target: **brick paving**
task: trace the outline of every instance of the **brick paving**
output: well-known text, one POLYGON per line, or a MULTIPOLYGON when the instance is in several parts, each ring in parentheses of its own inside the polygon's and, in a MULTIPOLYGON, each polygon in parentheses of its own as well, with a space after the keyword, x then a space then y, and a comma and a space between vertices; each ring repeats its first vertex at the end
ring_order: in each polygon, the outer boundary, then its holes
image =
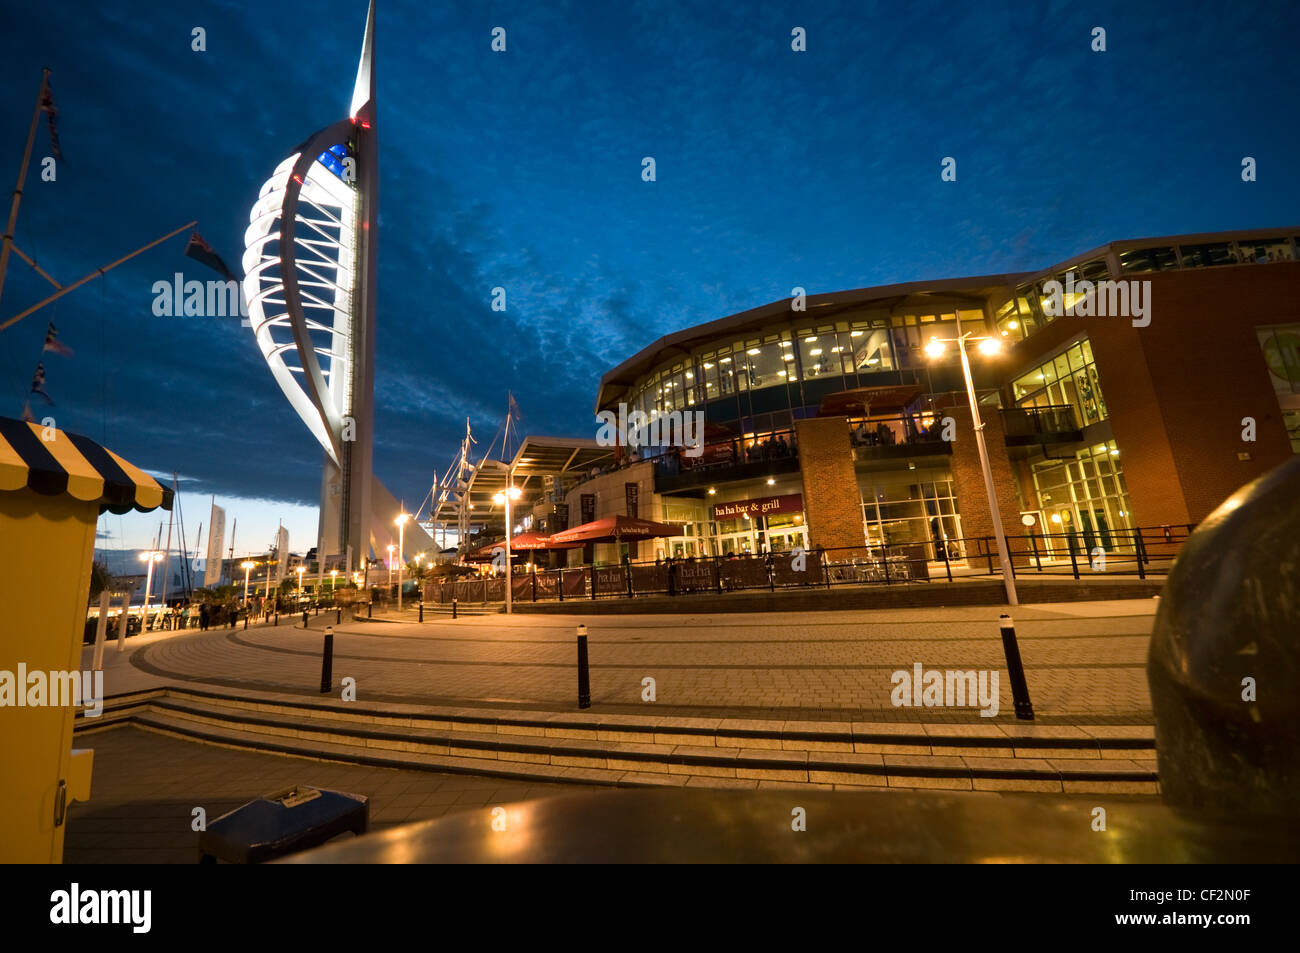
MULTIPOLYGON (((649 616, 487 615, 454 620, 345 622, 336 626, 334 677, 355 677, 359 700, 505 708, 576 709, 575 625, 585 623, 589 630, 593 711, 632 714, 984 724, 1015 721, 997 622, 998 607, 978 606, 870 611, 649 616), (975 709, 897 708, 890 703, 891 674, 919 662, 927 669, 1000 670, 1000 712, 996 719, 981 719, 975 709), (642 678, 656 679, 657 701, 642 702, 642 678)), ((1155 605, 1154 599, 1019 606, 1014 616, 1037 721, 1047 724, 1152 724, 1145 668, 1155 605)), ((110 645, 105 654, 106 691, 110 694, 164 684, 193 683, 319 696, 321 629, 334 616, 313 617, 311 632, 283 624, 203 633, 163 633, 128 640, 125 654, 110 645)))
POLYGON ((209 822, 255 798, 299 783, 369 796, 371 831, 457 812, 593 789, 584 785, 517 781, 324 762, 295 757, 235 750, 185 741, 128 726, 80 737, 76 746, 95 749, 91 801, 70 804, 64 863, 197 863, 199 834, 191 829, 194 807, 203 807, 209 822))

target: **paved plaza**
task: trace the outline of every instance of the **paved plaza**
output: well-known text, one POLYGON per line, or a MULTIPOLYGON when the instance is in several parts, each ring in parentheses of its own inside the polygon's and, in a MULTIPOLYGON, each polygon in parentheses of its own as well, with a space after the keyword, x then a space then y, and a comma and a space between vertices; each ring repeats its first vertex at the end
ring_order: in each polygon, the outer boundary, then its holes
MULTIPOLYGON (((356 678, 357 700, 565 711, 577 709, 575 626, 585 624, 589 632, 593 711, 626 714, 963 723, 1015 722, 996 606, 840 612, 640 616, 485 615, 455 619, 427 616, 427 621, 347 621, 335 626, 334 679, 356 678), (995 719, 982 719, 975 708, 896 708, 890 701, 892 673, 920 664, 926 669, 1000 671, 1000 711, 995 719), (655 702, 642 701, 646 678, 654 678, 655 702)), ((1013 616, 1038 723, 1150 725, 1152 720, 1145 668, 1155 599, 1021 606, 1013 616)), ((124 654, 111 642, 104 652, 107 694, 168 685, 205 685, 318 696, 323 627, 335 620, 332 612, 313 617, 309 632, 284 615, 279 626, 159 633, 127 639, 124 654)))

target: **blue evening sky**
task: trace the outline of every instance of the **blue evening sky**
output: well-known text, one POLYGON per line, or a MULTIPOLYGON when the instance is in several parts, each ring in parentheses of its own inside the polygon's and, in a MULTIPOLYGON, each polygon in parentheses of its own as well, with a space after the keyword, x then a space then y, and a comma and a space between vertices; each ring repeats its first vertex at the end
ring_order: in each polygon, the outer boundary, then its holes
MULTIPOLYGON (((1113 239, 1300 223, 1294 53, 1300 13, 1285 3, 728 3, 379 0, 379 124, 382 151, 376 473, 413 507, 453 456, 467 416, 485 446, 499 426, 511 388, 533 433, 594 436, 593 401, 599 375, 662 334, 787 296, 796 284, 816 293, 902 281, 1036 269, 1113 239), (940 182, 940 159, 957 158, 958 182, 940 182), (1258 182, 1241 182, 1241 157, 1257 158, 1258 182), (490 310, 492 287, 507 288, 508 311, 490 310), (1092 27, 1107 29, 1107 52, 1090 51, 1092 27), (657 182, 641 181, 641 157, 657 159, 657 182), (507 29, 507 52, 489 50, 494 26, 507 29), (807 53, 790 50, 792 28, 807 29, 807 53)), ((313 131, 346 115, 366 11, 362 0, 4 2, 0 17, 0 184, 10 189, 43 65, 51 67, 64 160, 53 184, 29 178, 16 240, 60 281, 69 281, 190 219, 234 268, 256 190, 280 159, 313 131), (191 28, 205 28, 207 51, 191 51, 191 28)), ((297 552, 314 544, 320 453, 236 320, 153 317, 151 285, 175 272, 211 277, 183 255, 183 234, 0 334, 0 413, 17 417, 50 319, 75 357, 44 356, 57 426, 90 435, 152 472, 180 471, 190 538, 213 493, 241 523, 237 550, 264 549, 282 518, 297 552)), ((103 519, 101 546, 144 546, 159 524, 156 515, 103 519)), ((0 321, 48 293, 41 280, 13 258, 0 321)), ((42 128, 36 158, 49 154, 42 128)))

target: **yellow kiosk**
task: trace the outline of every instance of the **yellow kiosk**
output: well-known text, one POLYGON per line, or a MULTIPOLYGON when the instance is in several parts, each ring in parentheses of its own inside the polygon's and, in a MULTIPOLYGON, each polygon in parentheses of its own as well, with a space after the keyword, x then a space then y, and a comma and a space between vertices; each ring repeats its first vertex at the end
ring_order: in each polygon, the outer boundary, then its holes
POLYGON ((72 751, 75 704, 68 704, 72 674, 79 673, 98 515, 172 507, 172 491, 87 437, 0 416, 0 774, 0 863, 61 862, 68 803, 89 798, 92 751, 72 751))

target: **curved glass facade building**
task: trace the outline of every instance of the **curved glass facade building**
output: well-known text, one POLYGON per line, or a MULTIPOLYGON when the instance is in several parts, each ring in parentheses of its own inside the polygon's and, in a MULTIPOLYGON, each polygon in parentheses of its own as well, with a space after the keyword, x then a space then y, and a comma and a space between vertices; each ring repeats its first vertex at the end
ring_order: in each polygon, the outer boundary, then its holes
POLYGON ((955 346, 935 357, 925 345, 965 333, 998 341, 998 354, 970 353, 1006 533, 1039 536, 1044 553, 1127 550, 1135 528, 1195 524, 1240 486, 1286 459, 1300 443, 1300 227, 1114 241, 1039 272, 928 281, 809 296, 800 311, 789 298, 665 336, 610 370, 599 383, 596 412, 704 413, 704 447, 695 458, 675 448, 642 448, 639 461, 567 491, 564 507, 604 516, 621 511, 624 485, 636 478, 641 515, 679 524, 683 533, 654 551, 665 555, 708 555, 809 546, 913 545, 933 559, 943 545, 965 557, 966 541, 990 536, 992 527, 955 346))

